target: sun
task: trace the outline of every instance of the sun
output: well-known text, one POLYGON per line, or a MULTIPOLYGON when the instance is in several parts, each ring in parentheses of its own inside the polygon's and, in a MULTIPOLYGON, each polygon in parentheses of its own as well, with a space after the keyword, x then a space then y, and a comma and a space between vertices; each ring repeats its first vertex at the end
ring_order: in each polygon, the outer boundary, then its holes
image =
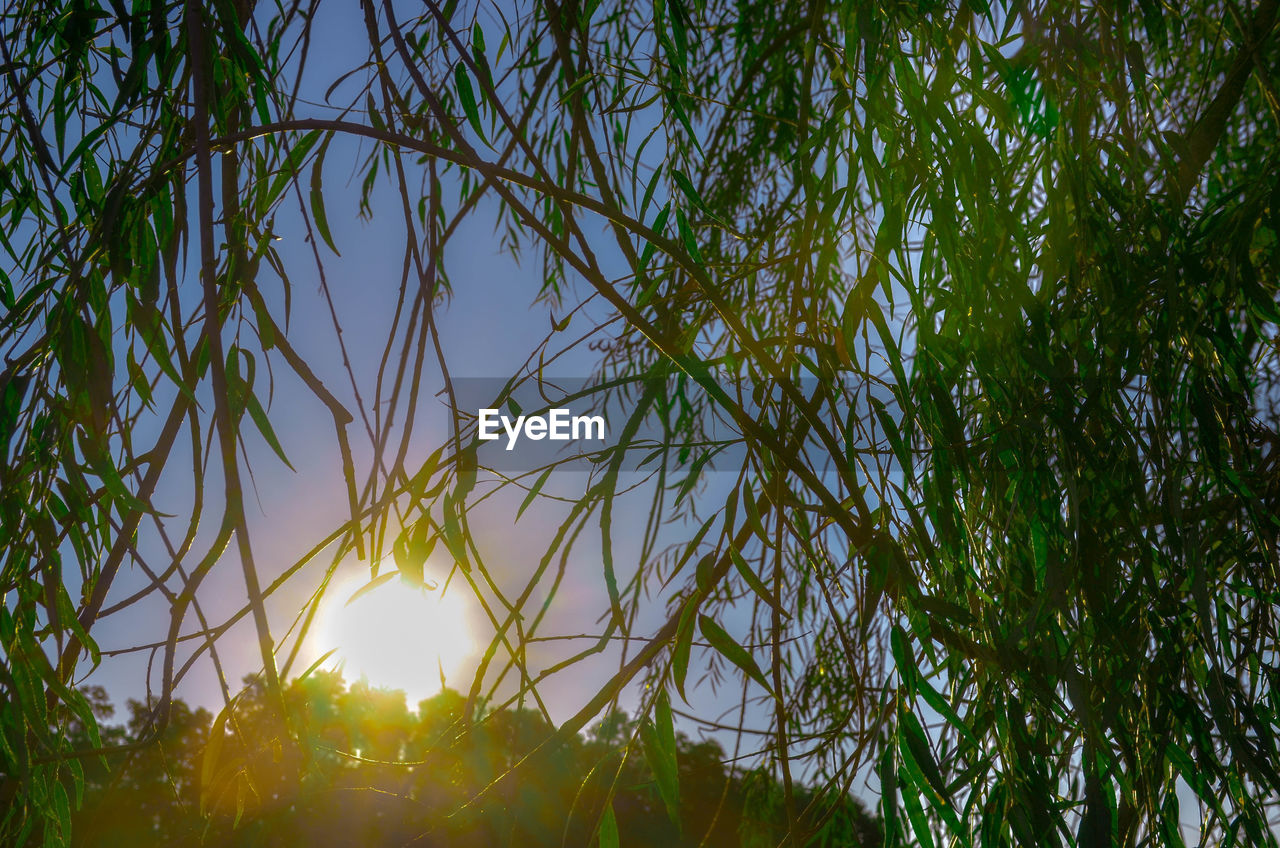
POLYGON ((346 679, 352 682, 364 678, 373 686, 404 690, 411 705, 440 691, 442 681, 456 688, 463 682, 459 679, 474 651, 466 593, 451 587, 445 590, 414 587, 396 576, 353 598, 370 580, 362 575, 330 587, 318 613, 316 633, 316 653, 335 652, 323 665, 327 668, 341 668, 346 679))

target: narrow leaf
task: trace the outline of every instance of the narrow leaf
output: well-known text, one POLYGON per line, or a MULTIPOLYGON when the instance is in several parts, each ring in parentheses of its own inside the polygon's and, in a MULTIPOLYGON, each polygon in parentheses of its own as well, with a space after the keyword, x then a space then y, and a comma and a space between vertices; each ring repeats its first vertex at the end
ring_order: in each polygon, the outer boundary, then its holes
POLYGON ((619 834, 616 820, 611 803, 605 808, 598 830, 599 848, 619 848, 619 834))
POLYGON ((464 65, 458 64, 455 68, 455 83, 464 112, 470 124, 481 140, 487 142, 481 121, 474 91, 471 82, 464 65))
POLYGON ((731 636, 712 619, 704 614, 698 614, 701 633, 714 648, 772 694, 772 688, 749 652, 735 641, 731 636))

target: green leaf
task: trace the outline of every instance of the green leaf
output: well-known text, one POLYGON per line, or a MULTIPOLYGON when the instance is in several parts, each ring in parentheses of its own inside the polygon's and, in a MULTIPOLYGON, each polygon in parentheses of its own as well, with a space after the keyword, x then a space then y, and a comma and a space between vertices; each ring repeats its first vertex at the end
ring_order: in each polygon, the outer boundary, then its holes
POLYGON ((55 782, 53 788, 54 807, 61 836, 69 841, 71 834, 71 814, 70 803, 65 788, 61 782, 55 782))
POLYGON ((890 635, 891 651, 895 662, 895 666, 902 680, 904 688, 909 692, 914 693, 919 674, 915 659, 904 630, 900 625, 895 624, 890 635))
POLYGON ((677 186, 688 198, 694 205, 700 208, 704 205, 704 201, 687 175, 681 170, 677 168, 672 168, 671 173, 673 179, 677 186))
MULTIPOLYGON (((642 215, 646 212, 651 202, 662 173, 661 169, 654 169, 654 172, 646 185, 638 211, 642 215)), ((654 229, 661 231, 662 227, 662 223, 654 223, 654 229)), ((668 203, 666 208, 670 208, 668 203)))
POLYGON ((672 647, 672 677, 682 698, 688 703, 685 685, 694 633, 693 624, 697 610, 696 595, 689 598, 682 609, 672 647))
POLYGON ((152 507, 140 500, 129 489, 120 475, 113 459, 102 450, 100 444, 83 440, 81 446, 90 467, 102 481, 107 491, 118 503, 122 510, 136 511, 147 513, 152 512, 152 507))
POLYGON ((443 537, 446 547, 458 566, 465 571, 470 571, 470 564, 467 554, 465 535, 457 511, 457 507, 453 499, 446 496, 444 506, 443 529, 443 537))
POLYGON ((350 606, 358 599, 385 584, 391 580, 400 576, 399 571, 387 571, 382 574, 378 575, 362 586, 348 598, 344 601, 344 606, 350 606))
POLYGON ((754 593, 776 610, 785 618, 790 618, 791 614, 783 605, 780 598, 766 586, 755 573, 737 548, 730 545, 729 553, 734 566, 754 593))
POLYGON ((688 140, 694 145, 695 149, 701 151, 702 149, 698 135, 693 128, 688 115, 680 101, 680 96, 667 96, 666 104, 686 132, 688 140))
POLYGON ((874 249, 878 260, 887 263, 891 253, 895 251, 901 242, 903 225, 903 210, 900 201, 888 200, 885 204, 881 221, 876 233, 874 249))
POLYGON ((917 769, 913 776, 922 779, 915 782, 921 788, 931 788, 940 796, 944 796, 946 788, 922 727, 914 713, 906 709, 899 709, 899 741, 904 765, 912 765, 917 769))
MULTIPOLYGON (((962 828, 950 801, 946 786, 923 729, 914 713, 904 709, 899 709, 899 747, 903 769, 912 786, 929 799, 931 805, 955 833, 960 833, 962 828)), ((903 797, 910 811, 910 801, 919 798, 917 793, 906 792, 903 797)), ((918 826, 913 815, 913 826, 919 836, 918 826)))
MULTIPOLYGON (((412 540, 414 527, 405 527, 397 537, 393 546, 393 556, 399 573, 405 580, 414 585, 421 586, 424 581, 425 556, 419 557, 422 549, 413 545, 412 540)), ((419 522, 419 526, 427 524, 426 520, 419 522)))
POLYGON ((536 498, 555 466, 552 466, 545 469, 540 475, 526 495, 516 513, 517 522, 528 507, 536 498))
POLYGON ((641 724, 641 738, 646 758, 671 821, 679 828, 680 822, 679 812, 680 800, 676 742, 669 700, 664 690, 655 702, 654 721, 646 720, 641 724))
POLYGON ((893 754, 895 748, 886 744, 880 758, 877 770, 881 791, 880 811, 885 839, 884 846, 896 846, 901 843, 898 817, 898 786, 896 765, 893 754))
POLYGON ((464 65, 460 62, 455 68, 455 82, 460 101, 468 121, 481 140, 487 143, 480 117, 477 102, 470 78, 464 65))
POLYGON ((582 89, 598 77, 594 74, 588 73, 580 76, 566 89, 559 99, 559 103, 563 104, 567 102, 572 98, 574 94, 582 89))
MULTIPOLYGON (((657 249, 657 244, 653 241, 646 241, 639 258, 636 271, 637 275, 643 274, 657 249)), ((664 228, 669 217, 671 209, 670 202, 660 210, 651 226, 652 230, 659 235, 664 232, 664 228)))
POLYGON ((680 169, 672 168, 671 173, 673 179, 680 191, 684 193, 691 203, 719 226, 726 229, 732 229, 725 220, 710 209, 688 176, 680 169))
POLYGON ((248 411, 257 428, 272 449, 287 467, 296 471, 290 462, 270 423, 269 419, 253 391, 248 391, 245 398, 248 411))
POLYGON ((702 256, 698 246, 696 237, 687 219, 682 210, 677 209, 676 214, 678 230, 685 247, 691 257, 701 265, 705 265, 705 261, 702 256))
POLYGON ((409 491, 415 499, 421 500, 427 497, 427 486, 448 444, 444 444, 431 453, 414 475, 408 487, 409 491))
POLYGON ((225 736, 226 724, 235 701, 231 701, 219 713, 211 726, 202 759, 200 789, 200 806, 202 812, 208 812, 215 788, 215 776, 219 771, 218 767, 225 736))
POLYGON ((279 198, 290 181, 298 176, 302 163, 312 147, 318 142, 322 135, 321 130, 314 130, 307 133, 294 145, 289 150, 274 179, 265 193, 257 204, 258 215, 265 215, 267 211, 279 198))
POLYGON ((455 503, 463 503, 474 487, 478 478, 478 461, 477 457, 478 441, 474 441, 457 453, 454 458, 455 477, 456 481, 453 496, 455 503))
POLYGON ((901 793, 901 799, 914 833, 922 848, 935 848, 935 841, 922 805, 916 793, 908 789, 901 793))
POLYGON ((600 821, 598 833, 599 848, 619 848, 619 833, 612 803, 609 803, 605 808, 600 821))
POLYGON ((336 647, 325 652, 306 669, 297 679, 302 680, 308 679, 319 667, 340 649, 336 647))
POLYGON ((259 339, 264 352, 269 351, 275 346, 275 325, 261 297, 251 297, 250 302, 255 315, 259 339))
POLYGON ((980 744, 971 729, 960 717, 944 697, 931 684, 925 677, 921 676, 916 681, 918 694, 922 697, 928 705, 936 711, 956 729, 964 739, 975 746, 980 744))
POLYGON ((740 645, 717 623, 705 614, 699 614, 699 624, 702 635, 716 650, 773 695, 773 689, 748 651, 740 645))
POLYGON ((911 459, 910 449, 903 438, 897 424, 879 399, 872 397, 870 401, 885 435, 902 469, 909 474, 913 466, 911 459))
POLYGON ((310 192, 310 205, 317 228, 323 240, 335 255, 340 255, 329 229, 324 199, 323 184, 323 173, 324 159, 327 152, 329 141, 333 136, 328 136, 320 149, 312 169, 310 192))

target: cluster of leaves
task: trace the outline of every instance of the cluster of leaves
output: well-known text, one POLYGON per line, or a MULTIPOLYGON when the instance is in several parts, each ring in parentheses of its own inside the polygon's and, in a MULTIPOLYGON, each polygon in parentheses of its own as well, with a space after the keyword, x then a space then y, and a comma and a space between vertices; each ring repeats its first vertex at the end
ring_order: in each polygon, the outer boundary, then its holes
MULTIPOLYGON (((285 723, 286 674, 333 569, 303 569, 327 545, 378 562, 391 550, 404 577, 419 583, 438 540, 483 608, 493 634, 462 713, 507 685, 548 716, 538 689, 571 665, 625 643, 615 671, 534 749, 553 757, 639 681, 647 757, 665 799, 676 797, 663 714, 705 678, 741 691, 731 728, 761 723, 789 845, 807 844, 835 798, 876 762, 889 839, 993 845, 1181 844, 1181 797, 1195 796, 1202 842, 1273 844, 1280 761, 1277 655, 1277 232, 1277 3, 1205 2, 1170 13, 1158 4, 765 2, 755 0, 540 2, 513 21, 501 9, 431 2, 407 21, 392 2, 361 4, 368 52, 333 74, 326 99, 359 77, 355 96, 314 111, 298 94, 309 68, 314 10, 156 2, 50 10, 31 0, 5 16, 4 215, 3 523, 0 634, 7 833, 67 838, 67 783, 83 782, 66 728, 94 726, 91 705, 71 687, 100 617, 159 594, 170 611, 167 634, 136 649, 162 651, 163 676, 150 734, 161 733, 174 684, 205 653, 242 617, 254 620, 263 661, 265 750, 304 769, 315 761, 306 732, 285 723), (542 297, 572 307, 584 292, 606 304, 611 318, 581 336, 604 351, 595 398, 623 397, 630 414, 548 544, 512 589, 489 563, 470 521, 495 484, 542 493, 547 477, 481 479, 466 409, 454 409, 455 436, 422 463, 413 421, 432 358, 452 395, 437 324, 453 242, 490 198, 498 203, 507 248, 543 259, 542 297), (336 249, 323 175, 332 140, 371 141, 357 214, 372 214, 374 192, 389 187, 406 247, 399 297, 376 379, 335 390, 289 342, 290 272, 271 239, 291 190, 324 286, 320 244, 336 249), (255 566, 238 448, 252 432, 285 457, 253 378, 273 366, 312 392, 332 417, 350 516, 265 586, 255 566), (530 662, 577 543, 599 530, 603 630, 588 648, 541 669, 530 662), (196 592, 232 538, 245 576, 245 604, 226 622, 206 621, 196 592), (195 508, 173 521, 151 500, 181 433, 192 440, 195 508), (614 556, 634 452, 646 453, 650 501, 635 559, 614 556), (317 588, 287 651, 263 603, 286 579, 305 573, 317 588), (124 563, 148 575, 150 589, 106 605, 124 563), (135 540, 151 524, 168 562, 154 569, 135 540), (357 468, 349 432, 358 420, 369 438, 369 464, 357 468), (795 776, 802 768, 830 790, 808 795, 795 776), (656 449, 636 435, 652 423, 669 438, 656 449), (733 439, 707 440, 714 419, 732 427, 733 439), (175 668, 179 638, 200 646, 175 668), (220 531, 196 545, 199 519, 220 531), (217 455, 221 482, 204 478, 217 455)), ((529 359, 541 365, 569 346, 566 317, 529 359)), ((501 795, 537 760, 533 755, 493 774, 487 791, 501 795)))
MULTIPOLYGON (((1184 844, 1189 819, 1202 844, 1274 844, 1280 737, 1274 640, 1280 591, 1276 513, 1276 363, 1278 258, 1271 241, 1280 213, 1274 134, 1280 107, 1265 77, 1245 88, 1240 74, 1275 61, 1275 4, 1262 4, 1249 15, 1212 7, 1189 19, 1111 17, 1104 11, 1041 19, 1018 56, 1038 69, 1047 94, 1061 105, 1058 130, 1022 155, 973 137, 959 139, 924 123, 942 107, 945 88, 924 94, 905 150, 907 164, 966 155, 994 172, 956 227, 935 225, 967 204, 960 184, 924 179, 910 188, 915 215, 931 222, 922 249, 915 366, 908 384, 916 442, 925 452, 907 479, 930 530, 901 541, 917 565, 897 656, 906 692, 924 697, 950 725, 934 756, 907 744, 884 756, 883 775, 926 799, 939 829, 998 844, 1184 844), (1239 49, 1221 53, 1212 42, 1225 30, 1239 49), (1064 61, 1068 43, 1094 45, 1064 61)), ((982 103, 963 111, 945 107, 979 127, 982 103)), ((918 836, 927 826, 902 794, 918 836)))
POLYGON ((277 138, 264 139, 253 154, 223 166, 219 226, 227 249, 216 256, 210 139, 238 129, 245 115, 269 116, 284 96, 268 87, 273 57, 248 43, 248 3, 226 3, 209 17, 196 5, 156 1, 132 4, 28 3, 6 6, 3 22, 5 107, 1 136, 5 266, 0 271, 0 342, 3 346, 0 489, 0 589, 7 599, 0 612, 4 709, 0 714, 6 808, 0 831, 19 844, 42 821, 58 822, 63 830, 40 827, 51 845, 67 837, 69 806, 62 777, 81 783, 82 765, 66 757, 69 721, 95 728, 91 707, 71 684, 102 658, 91 632, 100 620, 158 592, 169 604, 163 667, 163 692, 155 716, 163 725, 173 685, 187 670, 174 664, 183 621, 191 608, 208 630, 195 592, 237 531, 250 599, 236 619, 252 612, 268 640, 260 590, 248 544, 236 455, 241 420, 252 421, 274 448, 279 446, 254 387, 255 359, 246 340, 223 338, 224 328, 250 311, 262 349, 282 339, 254 288, 254 270, 263 259, 273 260, 269 212, 290 184, 277 173, 299 165, 277 138), (186 434, 196 457, 186 474, 193 505, 178 525, 163 526, 153 500, 186 434), (168 562, 154 567, 134 547, 141 527, 155 526, 168 562), (118 575, 140 567, 151 588, 107 602, 118 575), (216 437, 223 460, 222 487, 205 479, 210 437, 216 437), (202 554, 193 544, 202 519, 221 528, 202 554), (253 190, 239 193, 242 163, 253 190))
MULTIPOLYGON (((291 683, 286 691, 291 715, 309 745, 311 766, 302 773, 279 752, 255 750, 254 741, 275 735, 261 723, 271 721, 260 685, 243 692, 230 719, 174 702, 170 723, 155 745, 112 757, 108 768, 96 764, 86 773, 85 803, 75 816, 73 844, 91 846, 138 845, 393 845, 417 840, 435 846, 467 846, 588 844, 600 816, 608 816, 616 844, 643 846, 772 846, 785 826, 777 785, 766 773, 724 766, 724 754, 714 741, 694 742, 679 733, 672 748, 682 792, 669 815, 653 774, 631 750, 640 746, 638 723, 621 714, 610 715, 556 755, 538 762, 536 772, 502 796, 475 797, 508 765, 525 757, 551 729, 537 712, 513 707, 465 719, 466 698, 448 689, 409 710, 402 693, 343 683, 338 675, 321 672, 291 683), (228 762, 255 775, 243 794, 221 794, 218 775, 228 762), (217 746, 209 746, 210 733, 223 737, 217 746)), ((884 838, 876 819, 851 797, 833 804, 824 827, 811 846, 881 846, 884 838)), ((123 744, 147 734, 150 709, 131 700, 127 725, 103 727, 101 735, 123 744)), ((96 712, 103 719, 111 715, 101 691, 89 690, 96 712)))

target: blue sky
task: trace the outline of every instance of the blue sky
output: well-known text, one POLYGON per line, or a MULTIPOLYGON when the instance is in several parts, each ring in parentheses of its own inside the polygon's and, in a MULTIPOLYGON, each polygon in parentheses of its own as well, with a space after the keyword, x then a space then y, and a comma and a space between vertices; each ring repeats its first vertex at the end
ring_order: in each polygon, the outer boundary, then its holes
MULTIPOLYGON (((264 585, 349 515, 333 426, 325 408, 277 359, 268 399, 266 357, 258 351, 258 390, 295 470, 285 467, 251 427, 244 438, 252 545, 264 585)), ((532 255, 519 262, 499 248, 495 203, 486 198, 455 235, 444 257, 452 287, 446 306, 437 312, 443 350, 455 376, 506 377, 516 372, 552 328, 552 321, 588 297, 572 280, 560 305, 541 299, 541 263, 532 255)), ((384 182, 373 192, 371 221, 357 217, 361 159, 371 149, 368 141, 335 135, 325 158, 324 190, 337 256, 322 244, 317 246, 353 373, 368 406, 402 277, 405 235, 397 197, 384 182)), ((354 394, 296 199, 290 194, 276 213, 277 249, 292 279, 287 339, 337 397, 355 411, 354 394)), ((473 514, 475 541, 506 591, 516 591, 546 546, 565 508, 563 502, 536 503, 518 523, 513 519, 524 491, 500 491, 473 514)), ((356 4, 321 4, 310 58, 315 71, 301 91, 300 115, 330 117, 336 110, 320 104, 334 74, 360 62, 365 39, 356 4)), ((599 633, 598 614, 606 606, 598 533, 586 532, 575 546, 551 619, 557 634, 599 633)), ((162 640, 170 606, 154 596, 102 620, 94 633, 106 652, 162 640)), ((144 651, 109 657, 85 682, 105 685, 118 702, 159 685, 160 657, 144 651)), ((438 370, 429 367, 424 375, 408 466, 412 469, 448 438, 449 424, 435 393, 444 385, 438 370)), ((565 672, 543 690, 555 718, 564 719, 616 664, 616 653, 607 652, 565 672)), ((245 603, 243 579, 233 543, 214 568, 197 595, 211 624, 224 619, 245 603)), ((180 538, 192 501, 189 445, 180 442, 156 500, 162 510, 175 515, 170 532, 180 538)), ((291 579, 268 604, 278 640, 332 561, 328 550, 291 579)), ((219 653, 233 693, 241 676, 261 668, 253 629, 247 617, 219 640, 219 653)), ((625 577, 634 563, 648 494, 644 488, 621 501, 614 528, 615 556, 625 577)), ((177 686, 177 696, 217 710, 223 696, 207 652, 177 686)), ((585 378, 593 371, 597 356, 582 344, 555 363, 554 373, 585 378)), ((263 263, 259 284, 277 321, 284 325, 284 288, 263 263)), ((582 496, 586 474, 555 473, 543 491, 566 499, 582 496)), ((359 477, 363 480, 372 454, 359 417, 349 427, 359 477)), ((560 335, 566 339, 579 337, 607 313, 590 302, 560 335)), ((108 605, 146 585, 147 577, 135 568, 119 576, 108 605)), ((157 569, 168 559, 153 532, 143 533, 138 550, 157 569)), ((652 632, 665 616, 664 604, 655 601, 635 629, 636 636, 652 632)), ((188 566, 213 539, 216 521, 203 521, 188 566)), ((553 642, 540 649, 546 665, 581 645, 553 642)), ((348 553, 339 569, 339 577, 367 572, 369 566, 348 553)), ((439 581, 450 572, 440 546, 430 565, 439 581)), ((359 74, 332 95, 335 103, 364 80, 359 74)), ((316 652, 307 648, 292 671, 299 672, 316 652)), ((195 613, 189 611, 182 632, 197 630, 195 613)), ((216 490, 205 510, 212 516, 219 507, 216 490)), ((207 470, 210 481, 218 480, 216 458, 207 470)), ((194 643, 187 642, 177 657, 180 666, 194 643)), ((450 590, 465 595, 461 580, 450 590)), ((430 686, 435 670, 423 670, 430 686)))
MULTIPOLYGON (((271 314, 287 328, 287 340, 333 393, 355 413, 355 382, 370 417, 382 351, 393 331, 393 316, 402 279, 406 237, 397 195, 381 180, 372 192, 370 220, 358 216, 362 162, 372 142, 339 135, 327 147, 323 194, 337 254, 309 240, 298 197, 287 195, 275 213, 276 248, 292 282, 286 299, 283 282, 263 263, 257 279, 271 314)), ((276 352, 260 351, 247 321, 224 332, 227 343, 236 340, 258 360, 257 390, 293 467, 286 467, 251 426, 245 426, 242 462, 253 551, 263 585, 268 584, 350 515, 333 424, 326 407, 291 374, 276 352)), ((453 289, 436 313, 443 351, 453 375, 503 379, 519 370, 560 318, 587 301, 558 335, 552 349, 571 343, 611 316, 580 281, 568 279, 562 303, 544 300, 541 261, 531 253, 518 260, 502 250, 496 205, 491 196, 481 202, 455 234, 443 257, 453 289)), ((512 487, 487 498, 471 513, 473 536, 495 582, 509 596, 519 592, 567 511, 590 482, 584 472, 555 473, 542 492, 558 497, 537 503, 516 520, 524 492, 512 487)), ((99 621, 93 632, 106 658, 82 683, 105 685, 117 704, 158 690, 163 650, 135 648, 163 642, 171 608, 164 597, 156 593, 99 621)), ((320 3, 298 117, 335 118, 347 101, 359 102, 368 71, 355 74, 324 102, 332 78, 363 61, 367 45, 357 3, 320 3)), ((565 636, 600 633, 600 614, 608 609, 599 529, 594 517, 574 545, 543 634, 565 636)), ((620 645, 567 669, 539 688, 554 721, 566 719, 617 669, 620 645)), ((412 471, 449 437, 449 422, 436 396, 444 381, 428 355, 405 466, 412 471)), ((324 550, 271 597, 267 606, 281 659, 293 648, 289 627, 332 563, 332 550, 324 550)), ((193 504, 192 447, 185 438, 180 440, 154 500, 173 539, 183 536, 193 504)), ((222 555, 196 595, 209 624, 217 625, 245 605, 246 591, 234 543, 222 555)), ((614 507, 613 556, 624 584, 637 565, 652 486, 641 485, 614 507)), ((234 695, 242 677, 262 668, 254 628, 247 616, 217 640, 223 675, 234 695)), ((215 539, 221 507, 217 446, 201 449, 208 457, 205 513, 184 566, 191 569, 215 539)), ((219 710, 224 694, 210 655, 204 652, 177 686, 176 695, 194 704, 219 710)), ((689 686, 691 712, 732 726, 742 692, 731 675, 725 687, 689 686)), ((639 639, 654 633, 669 615, 667 602, 688 571, 671 586, 648 586, 630 634, 639 639)), ((587 378, 599 356, 581 343, 554 364, 551 374, 587 378)), ((585 647, 584 641, 539 642, 528 653, 535 672, 585 647)), ((601 221, 592 222, 599 239, 592 246, 607 276, 622 277, 626 271, 601 221)), ((154 570, 164 570, 171 560, 153 526, 145 525, 136 549, 154 570)), ((348 428, 359 481, 367 476, 373 453, 360 415, 348 428)), ((107 607, 146 587, 150 579, 130 563, 113 584, 107 607)), ((138 445, 153 441, 174 391, 157 391, 157 413, 132 433, 138 445)), ((181 294, 188 312, 199 302, 193 245, 181 294)), ((369 573, 370 565, 347 553, 338 565, 338 580, 369 573)), ((442 545, 437 547, 426 576, 441 582, 452 573, 442 545)), ((713 475, 704 494, 708 504, 721 503, 733 480, 713 475)), ((688 540, 697 522, 683 519, 664 529, 663 541, 688 540)), ((743 630, 751 611, 737 608, 723 615, 725 627, 743 630)), ((623 693, 622 705, 634 711, 643 694, 637 682, 623 693)), ((305 668, 321 648, 309 645, 301 649, 293 674, 305 668)), ((197 394, 207 424, 214 408, 207 385, 197 394)), ((423 696, 436 680, 435 668, 425 664, 421 670, 423 696)), ((474 604, 469 613, 482 643, 489 635, 474 604)), ((199 642, 183 641, 176 657, 181 667, 199 642)), ((200 629, 194 609, 184 617, 183 635, 200 629)), ((747 714, 747 726, 768 727, 765 713, 747 714)), ((469 591, 455 573, 450 592, 465 596, 469 591)), ((702 679, 697 650, 690 681, 702 679)), ((528 608, 539 609, 546 594, 535 593, 528 608)), ((308 177, 303 175, 300 198, 305 209, 308 177)), ((511 692, 513 676, 508 675, 498 694, 511 692)), ((649 154, 657 165, 662 146, 656 142, 649 154)), ((454 688, 466 688, 467 679, 450 679, 454 688)), ((486 493, 491 484, 482 479, 475 493, 486 493)), ((722 735, 726 750, 734 752, 734 741, 722 735)), ((757 740, 748 734, 742 754, 757 740)), ((681 727, 696 737, 692 722, 681 727)))

